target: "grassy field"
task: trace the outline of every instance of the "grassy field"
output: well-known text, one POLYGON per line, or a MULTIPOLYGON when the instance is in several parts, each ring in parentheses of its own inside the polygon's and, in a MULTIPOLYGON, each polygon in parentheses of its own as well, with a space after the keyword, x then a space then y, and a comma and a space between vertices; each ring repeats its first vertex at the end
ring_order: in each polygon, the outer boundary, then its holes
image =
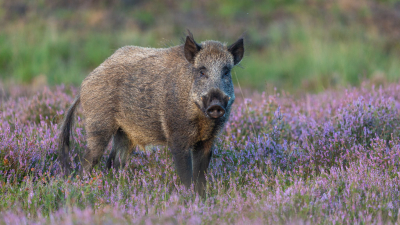
MULTIPOLYGON (((63 112, 77 94, 77 89, 60 86, 51 89, 45 88, 35 94, 26 93, 25 89, 14 85, 8 94, 8 99, 1 102, 0 113, 0 224, 127 224, 287 224, 307 222, 314 224, 387 224, 400 222, 400 175, 400 128, 400 86, 391 84, 380 88, 366 85, 361 88, 335 92, 329 91, 314 95, 308 95, 302 99, 280 94, 269 95, 256 93, 245 99, 239 97, 232 110, 231 118, 223 133, 217 141, 208 176, 206 198, 202 199, 191 190, 185 190, 176 174, 170 153, 164 146, 133 155, 128 165, 122 171, 106 171, 105 166, 108 150, 91 176, 62 178, 57 160, 59 125, 63 112)), ((72 159, 86 149, 86 143, 81 111, 78 110, 76 125, 73 131, 72 159)), ((79 169, 80 163, 73 165, 79 169)))
POLYGON ((374 8, 384 9, 389 21, 396 22, 397 17, 390 18, 394 2, 381 2, 379 6, 368 4, 349 4, 354 8, 349 8, 347 1, 343 0, 331 5, 325 4, 298 3, 297 1, 273 1, 260 5, 249 3, 234 4, 229 1, 221 1, 221 7, 217 7, 210 1, 204 1, 203 5, 196 3, 177 5, 170 9, 163 0, 156 3, 141 3, 137 7, 114 5, 108 6, 96 5, 88 8, 60 7, 46 8, 42 5, 28 4, 25 14, 15 16, 11 6, 3 6, 2 18, 7 22, 0 24, 2 31, 0 35, 0 77, 3 83, 23 83, 27 84, 46 83, 50 85, 67 84, 79 85, 85 76, 119 48, 126 45, 136 45, 150 47, 167 47, 180 44, 186 28, 190 28, 198 41, 209 39, 217 39, 224 42, 231 43, 245 31, 246 55, 240 67, 235 70, 239 83, 243 86, 263 91, 268 87, 275 87, 292 92, 316 92, 343 86, 357 86, 364 80, 371 78, 378 84, 397 81, 400 75, 400 50, 396 26, 390 28, 374 8), (186 21, 195 20, 192 24, 186 21))

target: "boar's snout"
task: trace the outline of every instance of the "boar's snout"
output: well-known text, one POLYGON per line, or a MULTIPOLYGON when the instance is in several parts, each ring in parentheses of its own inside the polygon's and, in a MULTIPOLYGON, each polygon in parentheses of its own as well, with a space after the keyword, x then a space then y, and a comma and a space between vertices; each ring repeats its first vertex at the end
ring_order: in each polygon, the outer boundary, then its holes
POLYGON ((207 108, 206 112, 209 117, 216 119, 221 117, 225 114, 225 110, 218 102, 214 102, 216 103, 211 105, 207 108))
POLYGON ((210 118, 217 119, 223 116, 224 116, 229 99, 229 97, 217 89, 212 89, 207 95, 202 98, 204 107, 205 108, 205 112, 210 118))
POLYGON ((219 105, 218 104, 210 106, 207 110, 207 115, 212 118, 216 119, 222 117, 225 113, 225 109, 219 105))

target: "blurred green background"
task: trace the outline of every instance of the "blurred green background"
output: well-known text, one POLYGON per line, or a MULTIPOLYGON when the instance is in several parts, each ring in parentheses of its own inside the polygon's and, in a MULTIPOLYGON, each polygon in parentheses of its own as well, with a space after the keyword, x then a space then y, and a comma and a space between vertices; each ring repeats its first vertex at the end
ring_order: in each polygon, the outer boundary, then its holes
POLYGON ((373 1, 367 0, 283 0, 253 1, 221 0, 182 1, 162 0, 149 1, 143 0, 36 0, 0 0, 0 79, 4 84, 53 85, 61 83, 79 85, 86 75, 119 48, 125 45, 136 45, 150 47, 167 47, 180 44, 188 27, 198 42, 209 39, 214 39, 229 43, 233 42, 245 32, 246 53, 240 68, 236 68, 233 77, 235 83, 239 82, 242 87, 264 90, 278 88, 292 93, 305 92, 314 92, 346 86, 356 86, 365 81, 381 84, 388 82, 397 82, 400 76, 400 1, 388 0, 373 1))

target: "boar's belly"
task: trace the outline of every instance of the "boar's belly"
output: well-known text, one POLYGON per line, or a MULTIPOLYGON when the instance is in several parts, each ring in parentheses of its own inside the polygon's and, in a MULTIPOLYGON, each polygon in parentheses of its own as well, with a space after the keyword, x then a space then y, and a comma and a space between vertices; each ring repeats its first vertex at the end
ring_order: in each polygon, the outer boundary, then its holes
POLYGON ((127 135, 134 144, 143 147, 147 145, 165 145, 166 141, 166 138, 162 132, 161 123, 155 122, 153 122, 153 123, 145 125, 141 124, 125 124, 120 127, 127 133, 127 135))

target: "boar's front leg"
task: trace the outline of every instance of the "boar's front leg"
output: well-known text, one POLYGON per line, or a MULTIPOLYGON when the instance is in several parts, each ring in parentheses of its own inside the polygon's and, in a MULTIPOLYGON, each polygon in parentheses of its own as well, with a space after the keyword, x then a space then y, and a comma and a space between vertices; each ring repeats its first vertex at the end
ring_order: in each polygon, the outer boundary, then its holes
POLYGON ((190 146, 187 145, 187 141, 182 138, 177 139, 179 140, 175 140, 173 144, 172 143, 171 151, 175 165, 176 170, 180 178, 182 183, 189 189, 192 182, 192 168, 191 151, 190 146))
POLYGON ((202 196, 204 196, 205 192, 206 184, 205 173, 206 175, 207 171, 212 154, 212 146, 213 142, 211 141, 201 141, 196 144, 192 153, 193 176, 193 180, 195 183, 195 190, 202 196))

